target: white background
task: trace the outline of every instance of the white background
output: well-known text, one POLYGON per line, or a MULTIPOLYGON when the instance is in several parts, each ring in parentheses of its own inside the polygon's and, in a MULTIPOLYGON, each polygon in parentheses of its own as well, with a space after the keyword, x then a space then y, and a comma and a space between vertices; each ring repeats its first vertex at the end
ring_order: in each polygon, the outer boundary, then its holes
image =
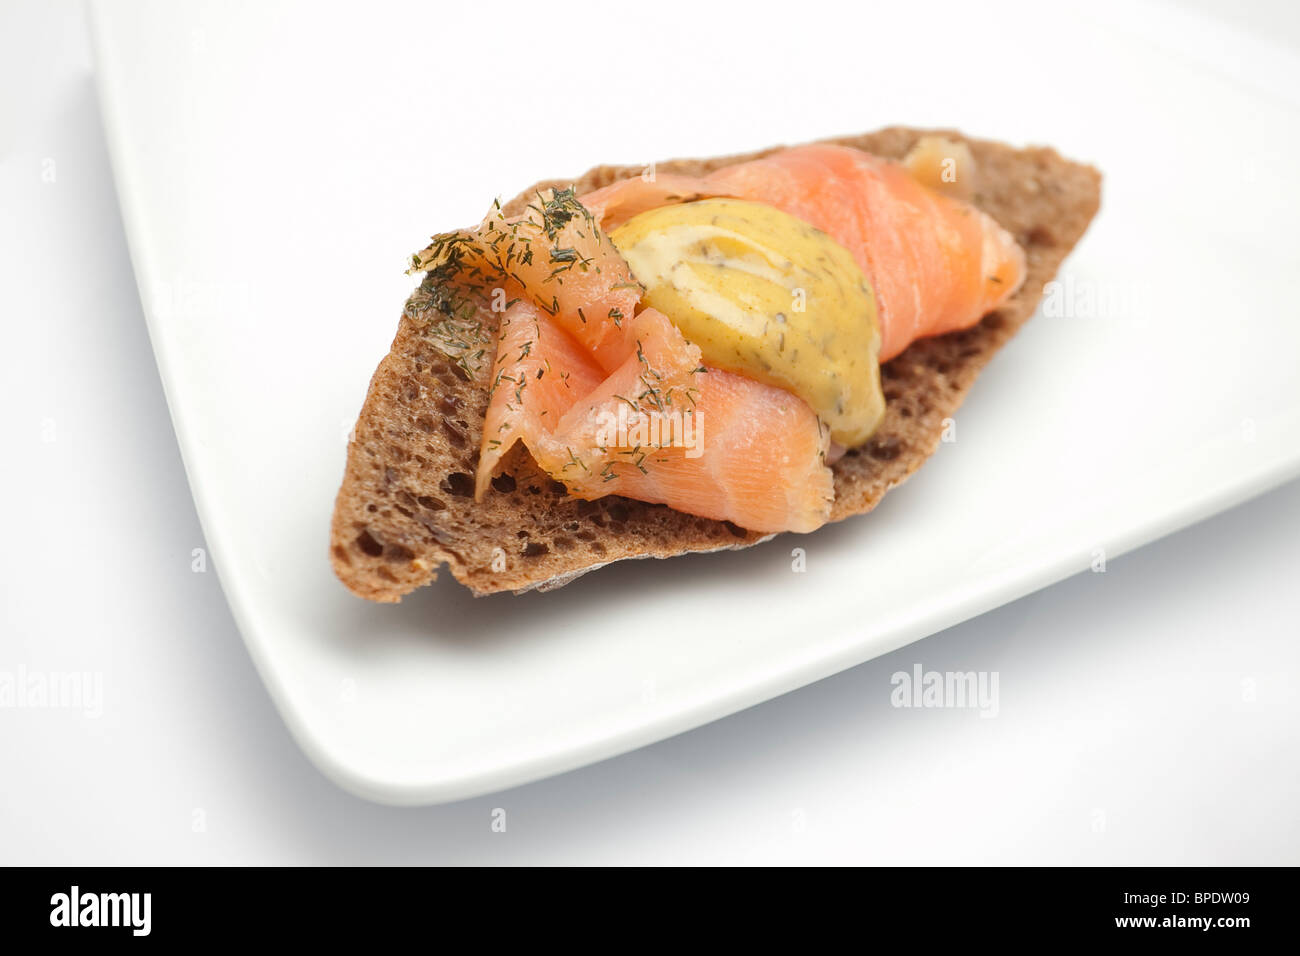
MULTIPOLYGON (((309 765, 286 733, 247 657, 213 574, 191 572, 191 550, 203 546, 140 312, 103 143, 80 9, 75 3, 0 6, 0 308, 7 526, 1 558, 0 671, 92 671, 103 675, 104 707, 97 720, 74 710, 0 708, 0 863, 276 862, 1003 862, 1300 863, 1300 701, 1295 693, 1300 623, 1300 485, 1291 485, 1122 559, 831 679, 688 734, 575 773, 492 796, 437 808, 402 810, 373 806, 340 792, 309 765), (918 662, 934 670, 997 670, 1000 682, 1000 715, 893 709, 889 676, 918 662), (506 833, 489 827, 497 807, 506 810, 506 833)), ((1300 18, 1278 4, 1204 5, 1278 41, 1300 47, 1300 18)))

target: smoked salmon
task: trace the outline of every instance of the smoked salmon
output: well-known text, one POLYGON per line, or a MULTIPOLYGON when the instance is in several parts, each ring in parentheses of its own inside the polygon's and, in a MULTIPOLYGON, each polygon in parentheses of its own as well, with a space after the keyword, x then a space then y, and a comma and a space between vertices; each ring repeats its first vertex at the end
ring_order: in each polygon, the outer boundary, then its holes
MULTIPOLYGON (((518 443, 574 496, 591 499, 616 493, 762 532, 811 531, 829 519, 833 497, 829 429, 807 401, 790 391, 705 361, 698 344, 688 340, 671 317, 645 303, 646 290, 610 238, 611 231, 655 209, 722 198, 765 204, 821 232, 841 246, 872 307, 870 368, 902 351, 912 340, 971 325, 1014 293, 1025 278, 1025 255, 1005 230, 973 206, 921 185, 900 165, 851 148, 819 145, 785 150, 703 176, 665 175, 627 179, 579 197, 563 189, 541 193, 522 215, 508 218, 496 206, 477 228, 440 235, 411 264, 463 292, 469 309, 494 312, 498 338, 474 492, 481 500, 506 453, 518 443)), ((703 251, 693 269, 730 268, 767 280, 784 275, 772 262, 757 262, 750 246, 713 232, 709 241, 740 250, 724 262, 713 246, 703 251)), ((796 303, 771 321, 809 321, 796 303)), ((764 317, 763 342, 785 342, 764 317)), ((741 307, 753 305, 742 289, 733 294, 741 307)), ((749 314, 738 307, 732 322, 742 325, 749 314)))
POLYGON ((579 198, 607 230, 652 206, 722 196, 765 202, 824 231, 853 254, 874 286, 880 314, 882 341, 880 361, 888 361, 916 339, 968 327, 1013 295, 1024 280, 1026 265, 1023 250, 996 221, 971 205, 923 186, 901 165, 849 147, 817 144, 781 150, 756 160, 722 168, 704 177, 676 175, 626 179, 579 198))

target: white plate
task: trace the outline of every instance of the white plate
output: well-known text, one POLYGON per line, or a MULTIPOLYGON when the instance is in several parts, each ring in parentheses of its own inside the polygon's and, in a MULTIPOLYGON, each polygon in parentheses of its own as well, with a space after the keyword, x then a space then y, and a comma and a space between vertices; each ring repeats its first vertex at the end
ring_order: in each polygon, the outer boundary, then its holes
POLYGON ((1300 66, 1290 55, 1172 8, 1095 4, 1076 14, 978 4, 922 5, 846 24, 846 5, 805 3, 765 15, 712 13, 695 4, 628 7, 619 29, 530 3, 504 15, 497 4, 358 6, 350 10, 164 2, 93 8, 101 100, 129 241, 158 362, 209 547, 250 652, 294 735, 324 772, 355 793, 399 804, 462 798, 568 769, 683 731, 918 639, 1222 509, 1300 472, 1300 327, 1296 304, 1300 66), (433 231, 477 220, 493 196, 600 162, 717 154, 900 123, 957 126, 979 136, 1050 143, 1106 172, 1104 211, 1065 268, 1065 315, 1038 315, 988 368, 957 418, 956 438, 873 515, 743 552, 608 567, 556 593, 474 600, 448 579, 390 608, 351 598, 331 576, 326 535, 350 426, 409 289, 403 258, 433 231), (793 547, 807 549, 807 572, 791 571, 793 547))

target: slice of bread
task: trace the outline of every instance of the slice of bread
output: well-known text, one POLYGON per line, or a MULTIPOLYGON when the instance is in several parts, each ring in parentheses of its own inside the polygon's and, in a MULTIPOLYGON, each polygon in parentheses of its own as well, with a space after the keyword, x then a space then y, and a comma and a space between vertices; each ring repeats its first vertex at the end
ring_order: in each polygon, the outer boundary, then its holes
MULTIPOLYGON (((617 560, 750 546, 766 536, 735 526, 616 496, 590 502, 575 499, 535 466, 521 445, 509 454, 485 501, 474 502, 474 477, 488 396, 489 361, 474 374, 448 356, 408 311, 403 314, 395 340, 374 374, 351 441, 331 528, 331 556, 337 576, 356 596, 388 603, 433 580, 442 565, 477 594, 558 587, 585 572, 617 560)), ((982 367, 1033 312, 1044 288, 1097 212, 1100 199, 1100 173, 1045 148, 1020 149, 967 138, 955 132, 891 128, 874 133, 831 140, 890 158, 903 158, 919 137, 935 133, 970 145, 979 175, 975 202, 1014 235, 1028 254, 1028 277, 1019 293, 972 328, 916 342, 881 368, 888 412, 873 439, 836 462, 833 521, 867 512, 922 464, 940 443, 945 419, 953 415, 982 367)), ((580 194, 642 171, 640 167, 599 166, 577 179, 540 182, 507 205, 507 214, 516 214, 537 190, 572 184, 580 194)), ((657 163, 657 170, 697 174, 771 153, 772 149, 748 155, 657 163)))

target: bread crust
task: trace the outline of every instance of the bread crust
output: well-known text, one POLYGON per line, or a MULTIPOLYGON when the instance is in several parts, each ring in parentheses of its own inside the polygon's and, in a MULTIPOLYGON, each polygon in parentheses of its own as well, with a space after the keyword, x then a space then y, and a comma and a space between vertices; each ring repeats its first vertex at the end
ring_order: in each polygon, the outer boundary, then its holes
MULTIPOLYGON (((352 438, 331 527, 330 554, 337 576, 356 596, 389 603, 434 580, 442 565, 476 594, 554 588, 613 561, 752 546, 772 536, 615 495, 593 502, 577 500, 537 468, 521 445, 508 455, 484 502, 473 501, 473 481, 488 398, 489 362, 473 376, 452 362, 424 332, 425 325, 404 310, 393 345, 374 373, 352 438)), ((1034 311, 1042 293, 1099 208, 1101 176, 1093 167, 1064 159, 1050 148, 1017 149, 950 131, 897 128, 827 140, 891 158, 902 158, 921 136, 938 134, 970 145, 979 175, 974 202, 1017 238, 1027 255, 1027 277, 1019 293, 971 328, 916 342, 881 368, 887 413, 872 439, 834 464, 835 499, 832 522, 872 510, 889 490, 904 482, 939 446, 946 419, 954 415, 981 369, 1034 311)), ((539 189, 573 185, 578 195, 641 172, 641 167, 597 166, 577 179, 540 182, 506 205, 507 214, 517 213, 539 189)), ((784 146, 743 155, 656 163, 659 171, 699 174, 766 155, 784 146)))

